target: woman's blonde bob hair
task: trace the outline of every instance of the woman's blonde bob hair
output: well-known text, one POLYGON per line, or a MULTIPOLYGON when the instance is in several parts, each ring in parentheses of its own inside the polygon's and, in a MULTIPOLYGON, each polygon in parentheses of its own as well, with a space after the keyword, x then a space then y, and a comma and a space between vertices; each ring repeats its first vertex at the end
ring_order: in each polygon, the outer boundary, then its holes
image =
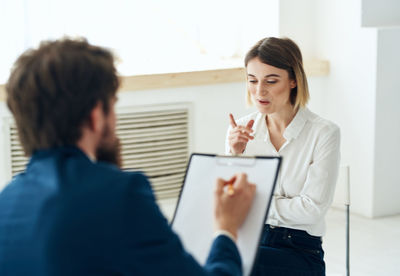
MULTIPOLYGON (((305 107, 309 99, 309 94, 308 85, 303 66, 301 51, 295 42, 288 38, 267 37, 257 42, 247 53, 245 59, 245 67, 247 68, 249 61, 257 57, 264 63, 287 71, 289 75, 289 79, 296 81, 296 87, 291 90, 290 99, 293 108, 305 107)), ((253 104, 249 90, 247 92, 247 102, 250 106, 253 104)))

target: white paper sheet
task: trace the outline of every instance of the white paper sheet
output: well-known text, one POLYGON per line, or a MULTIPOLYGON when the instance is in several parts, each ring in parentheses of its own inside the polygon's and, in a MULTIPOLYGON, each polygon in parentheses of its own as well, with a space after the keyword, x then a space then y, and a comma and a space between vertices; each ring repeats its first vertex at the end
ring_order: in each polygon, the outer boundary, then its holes
POLYGON ((257 185, 255 198, 249 214, 244 223, 238 232, 238 239, 237 243, 242 259, 244 275, 250 275, 256 255, 260 237, 272 196, 281 160, 279 157, 259 157, 255 158, 233 157, 220 157, 209 155, 193 154, 190 161, 185 180, 172 225, 173 229, 178 233, 184 245, 185 249, 193 255, 200 264, 204 264, 209 253, 214 236, 214 219, 213 212, 216 178, 220 177, 226 180, 230 179, 234 174, 242 172, 247 173, 249 181, 257 185))

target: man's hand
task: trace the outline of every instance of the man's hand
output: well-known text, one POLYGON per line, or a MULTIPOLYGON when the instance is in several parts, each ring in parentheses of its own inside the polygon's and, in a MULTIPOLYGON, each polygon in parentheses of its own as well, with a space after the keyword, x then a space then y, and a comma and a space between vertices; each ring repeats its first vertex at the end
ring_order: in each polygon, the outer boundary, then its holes
POLYGON ((230 232, 237 240, 237 231, 243 223, 251 207, 255 195, 256 185, 248 182, 246 173, 235 174, 229 181, 218 178, 216 182, 215 199, 215 224, 216 230, 224 230, 230 232))

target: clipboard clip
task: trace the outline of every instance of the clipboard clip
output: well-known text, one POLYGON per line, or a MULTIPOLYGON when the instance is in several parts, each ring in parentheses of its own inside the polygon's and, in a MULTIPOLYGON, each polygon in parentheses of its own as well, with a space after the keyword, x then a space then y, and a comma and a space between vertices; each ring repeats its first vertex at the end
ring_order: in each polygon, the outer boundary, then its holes
POLYGON ((249 157, 229 156, 225 156, 221 155, 223 156, 216 156, 216 163, 221 166, 233 166, 250 167, 254 166, 256 162, 256 158, 254 157, 249 157))

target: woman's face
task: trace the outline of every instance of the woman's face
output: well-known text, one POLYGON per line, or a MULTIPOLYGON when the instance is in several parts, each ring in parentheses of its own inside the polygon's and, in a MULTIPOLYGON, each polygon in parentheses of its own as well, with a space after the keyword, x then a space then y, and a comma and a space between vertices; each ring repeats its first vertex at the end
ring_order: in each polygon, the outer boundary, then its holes
POLYGON ((250 93, 253 102, 261 113, 266 114, 270 114, 282 111, 287 108, 292 106, 290 102, 290 93, 292 88, 296 87, 296 81, 290 79, 287 71, 264 63, 257 57, 250 60, 247 65, 247 88, 250 93))

